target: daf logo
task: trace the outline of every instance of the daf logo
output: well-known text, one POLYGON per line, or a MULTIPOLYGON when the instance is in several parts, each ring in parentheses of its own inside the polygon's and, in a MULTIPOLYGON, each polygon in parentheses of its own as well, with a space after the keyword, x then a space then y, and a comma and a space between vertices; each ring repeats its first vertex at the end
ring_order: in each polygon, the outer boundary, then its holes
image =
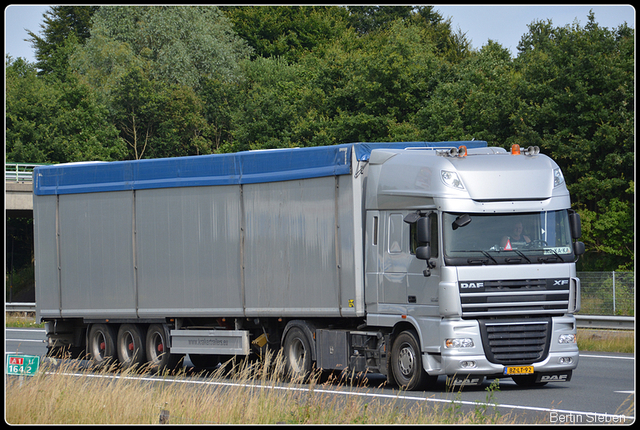
POLYGON ((553 283, 554 286, 561 286, 570 284, 568 279, 561 279, 559 280, 554 280, 553 283))
POLYGON ((461 282, 460 284, 460 288, 465 289, 471 289, 484 288, 484 282, 475 282, 467 283, 461 282))
POLYGON ((554 381, 561 382, 566 382, 568 378, 568 375, 564 374, 565 375, 544 375, 540 378, 540 382, 550 382, 554 381))

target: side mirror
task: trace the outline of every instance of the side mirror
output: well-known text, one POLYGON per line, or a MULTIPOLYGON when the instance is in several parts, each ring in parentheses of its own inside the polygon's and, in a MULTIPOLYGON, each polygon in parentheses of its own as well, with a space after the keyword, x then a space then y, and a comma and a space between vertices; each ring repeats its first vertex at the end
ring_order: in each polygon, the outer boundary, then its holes
POLYGON ((416 258, 422 260, 427 260, 427 261, 431 258, 431 254, 430 245, 425 245, 427 246, 423 246, 417 247, 416 252, 416 258))
POLYGON ((574 211, 570 211, 569 214, 569 220, 571 235, 573 239, 578 239, 581 235, 581 222, 580 217, 578 213, 574 211))
POLYGON ((417 235, 417 239, 419 243, 431 243, 431 224, 429 215, 418 219, 416 224, 417 232, 416 230, 417 235))
POLYGON ((574 243, 574 253, 576 256, 583 255, 585 252, 585 246, 583 242, 577 241, 575 242, 574 243))
POLYGON ((452 229, 455 230, 460 227, 463 227, 467 225, 471 222, 471 218, 468 214, 464 214, 457 217, 452 224, 452 229))

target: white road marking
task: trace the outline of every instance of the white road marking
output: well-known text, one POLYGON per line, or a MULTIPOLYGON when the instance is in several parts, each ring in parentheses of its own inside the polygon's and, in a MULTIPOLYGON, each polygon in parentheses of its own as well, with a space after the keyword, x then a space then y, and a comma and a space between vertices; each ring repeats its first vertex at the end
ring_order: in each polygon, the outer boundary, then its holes
POLYGON ((586 355, 580 354, 579 357, 582 358, 584 357, 589 358, 600 358, 619 359, 630 360, 634 360, 635 358, 631 356, 631 357, 614 356, 598 355, 586 355))

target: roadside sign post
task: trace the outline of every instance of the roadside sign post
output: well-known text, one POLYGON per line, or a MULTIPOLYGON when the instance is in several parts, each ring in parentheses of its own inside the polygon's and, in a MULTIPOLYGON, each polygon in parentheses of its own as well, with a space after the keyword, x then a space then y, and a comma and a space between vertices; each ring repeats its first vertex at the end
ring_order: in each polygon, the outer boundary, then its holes
POLYGON ((7 355, 7 375, 32 376, 36 373, 39 367, 40 358, 39 356, 19 355, 7 355))

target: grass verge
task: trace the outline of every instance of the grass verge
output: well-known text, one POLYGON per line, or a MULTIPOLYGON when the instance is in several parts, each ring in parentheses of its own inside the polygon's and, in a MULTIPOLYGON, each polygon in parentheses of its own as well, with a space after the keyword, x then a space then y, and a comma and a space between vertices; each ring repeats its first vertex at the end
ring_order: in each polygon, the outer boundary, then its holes
POLYGON ((33 377, 21 379, 17 377, 7 378, 5 419, 9 424, 157 424, 161 422, 172 424, 442 424, 506 424, 515 422, 513 417, 503 417, 490 406, 497 384, 487 388, 487 401, 470 411, 450 405, 421 402, 406 407, 399 399, 382 399, 359 396, 336 395, 335 391, 343 389, 353 380, 320 382, 317 374, 306 384, 282 380, 282 359, 271 360, 268 356, 263 363, 238 367, 225 377, 218 372, 195 379, 182 372, 176 375, 152 376, 143 372, 122 371, 112 368, 97 373, 79 369, 77 364, 69 361, 55 369, 42 369, 33 377))

